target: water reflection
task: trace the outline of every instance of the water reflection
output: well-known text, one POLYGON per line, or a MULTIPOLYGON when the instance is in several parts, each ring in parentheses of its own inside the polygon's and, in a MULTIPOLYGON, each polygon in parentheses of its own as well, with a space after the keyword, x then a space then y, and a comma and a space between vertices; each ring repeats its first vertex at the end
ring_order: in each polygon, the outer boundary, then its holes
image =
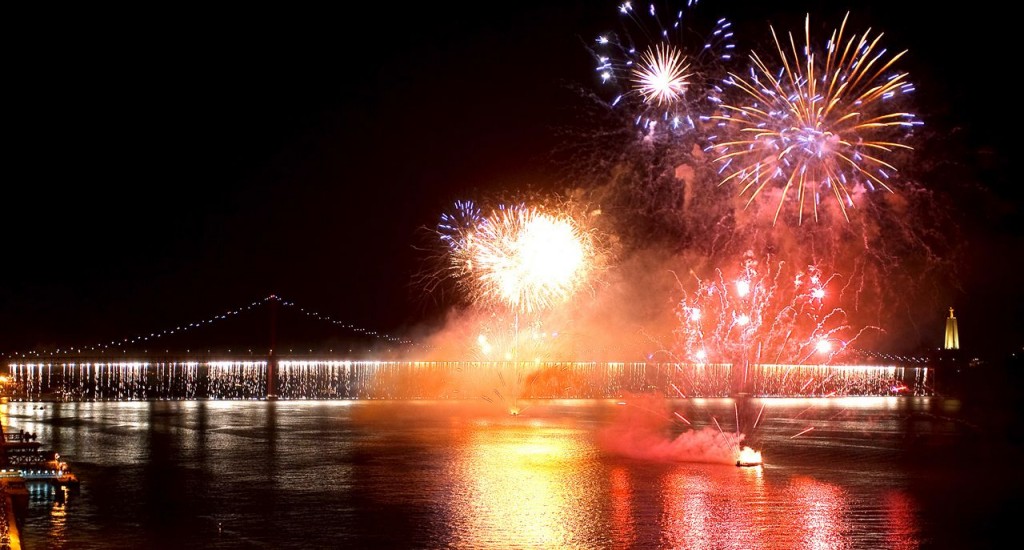
POLYGON ((456 546, 487 547, 547 548, 573 546, 593 537, 588 531, 601 523, 591 514, 599 508, 600 486, 587 479, 586 473, 576 469, 592 451, 579 432, 535 423, 531 425, 477 425, 468 440, 467 445, 456 460, 454 492, 449 512, 453 526, 453 538, 456 546))
POLYGON ((848 512, 846 504, 846 496, 842 490, 834 485, 799 476, 792 481, 789 488, 795 507, 794 519, 791 531, 796 543, 803 547, 814 548, 838 548, 851 545, 844 538, 844 533, 848 533, 845 523, 848 512))
POLYGON ((896 550, 918 548, 921 542, 918 536, 918 531, 915 519, 917 511, 913 501, 909 494, 901 490, 893 490, 886 493, 882 499, 886 538, 884 542, 884 547, 896 550))
POLYGON ((714 527, 714 505, 712 492, 713 488, 709 480, 688 472, 679 472, 666 479, 663 496, 665 500, 665 516, 662 521, 665 526, 664 543, 666 547, 679 548, 712 548, 722 543, 717 539, 714 527))
MULTIPOLYGON (((44 441, 61 441, 60 451, 83 481, 82 492, 60 499, 51 494, 32 500, 23 535, 26 548, 106 548, 113 539, 129 548, 157 548, 172 537, 182 547, 250 548, 255 547, 298 547, 485 548, 919 548, 923 541, 965 540, 1014 494, 990 463, 977 464, 965 458, 985 458, 967 444, 981 445, 967 423, 938 418, 942 404, 891 398, 887 400, 781 400, 768 403, 756 432, 766 451, 767 464, 756 468, 606 452, 600 437, 624 409, 613 401, 535 401, 516 418, 492 403, 362 401, 354 402, 168 402, 46 403, 14 403, 0 407, 5 424, 38 432, 44 441), (905 460, 928 438, 929 461, 905 460), (792 435, 810 424, 816 429, 796 439, 792 435), (963 489, 976 481, 985 491, 963 489), (958 505, 954 520, 949 503, 958 505)), ((676 439, 679 430, 700 430, 718 419, 742 418, 732 400, 687 400, 684 412, 691 424, 678 423, 662 437, 676 439)), ((760 414, 760 402, 749 407, 760 414)))
POLYGON ((760 548, 770 539, 761 521, 764 517, 763 479, 761 468, 731 468, 727 466, 706 465, 695 468, 682 466, 666 477, 664 497, 665 501, 664 536, 661 547, 706 549, 729 548, 760 548))
POLYGON ((616 548, 623 548, 632 546, 636 537, 633 517, 634 513, 632 501, 634 497, 629 471, 625 468, 620 466, 611 469, 609 478, 610 492, 609 496, 611 513, 611 538, 612 546, 616 548))

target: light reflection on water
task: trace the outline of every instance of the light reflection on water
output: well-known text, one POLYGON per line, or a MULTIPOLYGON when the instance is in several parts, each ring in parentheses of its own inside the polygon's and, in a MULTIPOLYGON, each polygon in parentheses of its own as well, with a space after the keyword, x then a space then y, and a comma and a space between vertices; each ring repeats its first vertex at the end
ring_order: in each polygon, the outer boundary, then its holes
MULTIPOLYGON (((596 509, 596 475, 576 476, 567 484, 566 473, 574 473, 574 464, 584 460, 590 450, 578 431, 549 427, 542 423, 522 424, 514 426, 503 425, 496 429, 482 429, 471 433, 465 452, 456 457, 452 470, 453 483, 449 510, 453 541, 457 546, 476 547, 497 547, 511 542, 520 547, 539 548, 575 545, 574 534, 590 525, 586 511, 596 509)), ((584 541, 589 536, 584 532, 578 536, 584 541)))
POLYGON ((979 449, 981 433, 938 398, 770 400, 739 405, 731 399, 675 400, 669 406, 691 421, 664 424, 665 440, 709 425, 732 431, 737 424, 749 427, 746 443, 764 452, 766 465, 758 467, 631 458, 610 453, 598 435, 617 423, 623 407, 605 400, 531 402, 518 417, 483 401, 362 401, 19 403, 0 405, 4 426, 37 433, 44 446, 58 450, 83 482, 81 490, 58 504, 51 498, 33 498, 22 522, 24 548, 315 548, 358 547, 427 548, 910 548, 970 542, 976 529, 1013 498, 1013 488, 985 458, 1004 445, 979 449), (954 523, 944 511, 953 503, 964 512, 954 523), (985 491, 976 493, 963 481, 966 476, 985 491))

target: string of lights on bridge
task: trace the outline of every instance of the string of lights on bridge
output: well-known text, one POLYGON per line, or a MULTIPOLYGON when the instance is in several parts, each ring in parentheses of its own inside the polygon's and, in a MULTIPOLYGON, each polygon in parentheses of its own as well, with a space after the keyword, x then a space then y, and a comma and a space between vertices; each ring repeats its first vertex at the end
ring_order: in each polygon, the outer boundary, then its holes
MULTIPOLYGON (((398 337, 360 327, 335 319, 328 315, 299 306, 276 295, 270 295, 245 305, 208 318, 160 331, 88 346, 72 347, 66 349, 44 350, 0 354, 18 358, 39 357, 50 357, 60 355, 71 355, 120 349, 124 350, 125 346, 158 340, 163 337, 185 332, 220 322, 274 302, 284 307, 294 308, 307 317, 389 343, 399 345, 416 345, 412 340, 398 337)), ((893 362, 905 364, 928 363, 930 358, 878 352, 857 348, 848 348, 847 352, 870 362, 893 362)))
POLYGON ((293 302, 285 300, 276 295, 271 295, 212 317, 156 332, 88 346, 74 347, 50 351, 44 350, 39 350, 9 354, 15 357, 35 357, 74 354, 89 352, 100 352, 122 348, 128 345, 157 340, 165 336, 184 332, 217 323, 243 313, 266 305, 274 301, 284 307, 293 307, 308 317, 350 330, 357 333, 395 344, 406 345, 414 344, 412 340, 397 337, 360 327, 337 320, 328 315, 300 307, 293 302))
POLYGON ((914 356, 890 353, 879 352, 856 348, 847 348, 850 353, 859 355, 865 360, 873 362, 898 363, 904 364, 915 363, 927 364, 931 361, 928 357, 920 356, 914 356))

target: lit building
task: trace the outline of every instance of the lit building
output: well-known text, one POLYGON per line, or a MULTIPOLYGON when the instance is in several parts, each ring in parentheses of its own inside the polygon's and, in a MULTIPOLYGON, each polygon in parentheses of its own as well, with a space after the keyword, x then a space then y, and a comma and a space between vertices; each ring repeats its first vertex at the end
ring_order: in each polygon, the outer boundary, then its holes
POLYGON ((957 320, 954 315, 954 311, 951 306, 949 309, 949 316, 946 320, 945 331, 945 338, 944 349, 949 350, 959 350, 959 340, 958 335, 957 320))

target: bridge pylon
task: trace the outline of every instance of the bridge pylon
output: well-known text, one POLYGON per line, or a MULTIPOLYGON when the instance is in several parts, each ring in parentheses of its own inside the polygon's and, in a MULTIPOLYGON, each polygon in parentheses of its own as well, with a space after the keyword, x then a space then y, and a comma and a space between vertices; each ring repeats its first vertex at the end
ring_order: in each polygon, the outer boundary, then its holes
POLYGON ((275 355, 276 339, 276 322, 278 306, 279 301, 276 296, 272 296, 270 302, 270 322, 270 342, 267 360, 267 381, 266 398, 269 400, 277 400, 276 385, 277 355, 275 355))

